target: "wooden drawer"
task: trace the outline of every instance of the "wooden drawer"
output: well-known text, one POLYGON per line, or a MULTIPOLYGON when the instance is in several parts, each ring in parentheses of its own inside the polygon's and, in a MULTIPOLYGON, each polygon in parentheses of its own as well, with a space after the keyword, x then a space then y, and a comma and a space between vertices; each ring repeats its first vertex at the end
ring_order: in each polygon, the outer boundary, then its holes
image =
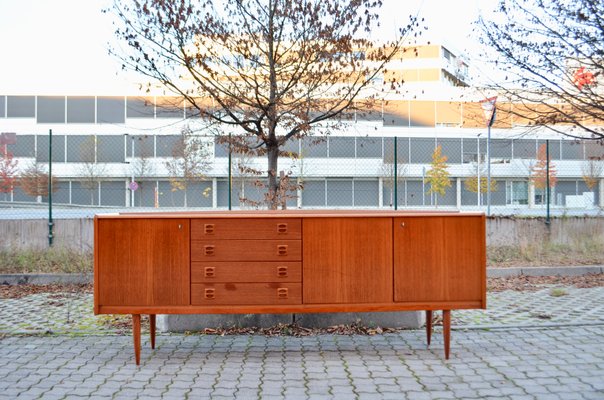
POLYGON ((286 305, 297 304, 301 304, 301 283, 219 283, 215 284, 191 284, 191 299, 192 305, 274 305, 282 304, 286 305))
POLYGON ((191 265, 191 283, 241 282, 301 282, 301 262, 193 262, 191 265))
POLYGON ((191 236, 192 240, 222 239, 301 239, 301 220, 289 218, 248 218, 238 219, 191 219, 191 236))
POLYGON ((202 240, 202 241, 191 241, 191 261, 301 261, 301 240, 202 240))

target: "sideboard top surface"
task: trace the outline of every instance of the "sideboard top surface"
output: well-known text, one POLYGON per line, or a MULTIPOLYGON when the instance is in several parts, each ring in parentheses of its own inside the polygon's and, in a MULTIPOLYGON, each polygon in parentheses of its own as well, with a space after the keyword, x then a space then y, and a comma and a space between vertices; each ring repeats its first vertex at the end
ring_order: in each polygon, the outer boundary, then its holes
POLYGON ((260 210, 252 211, 201 211, 193 212, 189 211, 185 212, 131 212, 102 214, 98 214, 94 217, 102 219, 143 218, 151 219, 156 218, 256 218, 335 218, 339 217, 352 218, 383 217, 414 217, 437 216, 455 217, 472 216, 485 216, 483 212, 434 211, 430 210, 426 211, 422 210, 405 211, 383 210, 260 210))

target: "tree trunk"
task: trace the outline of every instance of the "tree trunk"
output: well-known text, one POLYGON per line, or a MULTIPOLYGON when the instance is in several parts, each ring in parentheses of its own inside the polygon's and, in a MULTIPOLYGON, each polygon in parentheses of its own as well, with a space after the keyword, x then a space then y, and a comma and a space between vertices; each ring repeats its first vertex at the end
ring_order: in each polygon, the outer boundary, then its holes
POLYGON ((278 159, 279 149, 278 144, 274 143, 270 143, 267 148, 268 166, 268 194, 269 208, 272 210, 276 210, 279 204, 278 193, 277 173, 278 169, 278 159))

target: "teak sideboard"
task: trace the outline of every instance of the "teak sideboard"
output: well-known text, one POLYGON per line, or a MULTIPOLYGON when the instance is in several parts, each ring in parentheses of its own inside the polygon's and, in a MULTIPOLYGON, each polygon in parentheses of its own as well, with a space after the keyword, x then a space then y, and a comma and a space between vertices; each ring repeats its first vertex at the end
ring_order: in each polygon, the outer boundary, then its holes
POLYGON ((430 345, 432 310, 443 310, 444 357, 449 358, 450 328, 450 311, 454 309, 486 308, 486 256, 485 217, 483 213, 371 211, 277 211, 170 213, 131 213, 96 215, 94 221, 94 314, 132 314, 135 360, 140 363, 140 315, 150 315, 151 348, 155 348, 155 314, 359 312, 425 310, 427 339, 430 345))

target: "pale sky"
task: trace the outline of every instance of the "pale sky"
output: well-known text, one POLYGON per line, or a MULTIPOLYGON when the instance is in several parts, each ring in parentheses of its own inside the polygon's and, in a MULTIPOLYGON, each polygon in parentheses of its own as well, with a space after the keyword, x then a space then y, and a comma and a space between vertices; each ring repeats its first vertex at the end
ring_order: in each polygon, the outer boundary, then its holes
MULTIPOLYGON (((145 81, 121 71, 119 61, 108 55, 108 42, 113 41, 114 37, 110 14, 104 14, 100 11, 110 4, 111 0, 0 0, 0 94, 45 94, 49 95, 80 94, 124 94, 134 89, 133 81, 145 81)), ((483 12, 494 4, 494 0, 384 0, 382 23, 385 34, 394 30, 391 26, 404 24, 409 14, 421 12, 429 29, 423 39, 448 45, 453 51, 468 51, 471 60, 475 42, 470 38, 472 21, 476 19, 480 5, 483 12)))

